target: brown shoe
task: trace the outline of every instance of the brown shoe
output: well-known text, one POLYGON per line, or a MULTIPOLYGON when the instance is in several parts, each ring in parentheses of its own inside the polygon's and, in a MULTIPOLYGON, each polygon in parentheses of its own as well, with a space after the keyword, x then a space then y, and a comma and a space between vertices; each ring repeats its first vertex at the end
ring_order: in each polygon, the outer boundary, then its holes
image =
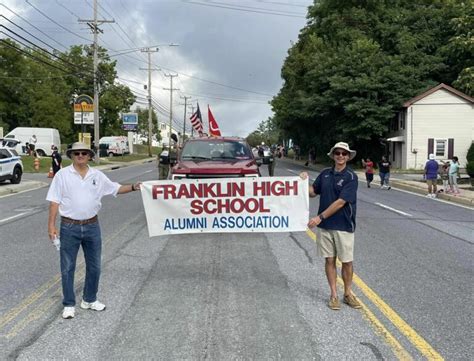
POLYGON ((329 308, 333 310, 340 310, 340 303, 338 298, 336 297, 331 297, 328 303, 329 308))
POLYGON ((351 307, 355 309, 359 309, 363 307, 354 295, 345 295, 343 301, 343 302, 347 304, 351 307))

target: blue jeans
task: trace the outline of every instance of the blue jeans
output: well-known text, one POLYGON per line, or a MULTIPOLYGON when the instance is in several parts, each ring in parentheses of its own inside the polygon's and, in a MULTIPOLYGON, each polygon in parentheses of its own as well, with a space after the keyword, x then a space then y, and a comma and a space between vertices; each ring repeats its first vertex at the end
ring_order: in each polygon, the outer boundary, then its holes
POLYGON ((384 173, 380 172, 379 174, 381 183, 381 186, 385 186, 383 185, 389 186, 390 173, 384 173))
POLYGON ((60 231, 61 246, 60 249, 60 257, 63 297, 63 306, 75 306, 74 276, 75 272, 77 255, 80 247, 83 249, 86 267, 86 273, 83 294, 83 300, 86 302, 96 302, 101 268, 101 247, 102 245, 100 227, 98 222, 82 225, 72 224, 61 222, 60 231))

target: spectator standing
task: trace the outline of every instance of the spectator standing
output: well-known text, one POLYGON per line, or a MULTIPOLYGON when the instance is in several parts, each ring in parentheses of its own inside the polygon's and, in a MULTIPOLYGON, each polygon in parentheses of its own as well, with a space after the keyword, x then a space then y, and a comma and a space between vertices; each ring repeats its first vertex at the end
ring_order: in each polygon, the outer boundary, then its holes
POLYGON ((425 165, 424 170, 424 175, 428 187, 428 191, 427 198, 436 198, 437 192, 437 181, 439 165, 435 159, 435 154, 429 154, 429 158, 425 165))
POLYGON ((35 150, 36 145, 37 141, 37 138, 35 134, 34 134, 29 138, 29 142, 30 155, 34 156, 36 155, 35 150))
POLYGON ((389 185, 391 166, 391 162, 387 160, 386 156, 382 156, 382 158, 378 165, 379 169, 379 174, 381 183, 381 187, 382 189, 387 188, 387 191, 391 189, 390 183, 389 185))
POLYGON ((449 193, 449 168, 450 164, 449 161, 445 163, 444 163, 441 170, 441 177, 443 185, 443 189, 439 191, 443 191, 446 195, 446 193, 449 193))
POLYGON ((62 159, 61 155, 60 155, 57 147, 53 145, 51 148, 52 148, 52 154, 51 156, 52 160, 52 164, 53 174, 56 175, 56 174, 61 168, 62 159))
POLYGON ((315 164, 316 156, 316 152, 314 147, 311 147, 311 148, 309 152, 309 160, 311 164, 315 164))
POLYGON ((454 156, 451 162, 450 163, 449 174, 449 178, 450 192, 456 194, 454 195, 460 194, 459 188, 457 182, 457 178, 459 174, 460 164, 457 156, 454 156))
POLYGON ((367 183, 367 187, 370 188, 370 184, 373 180, 374 174, 374 164, 369 157, 366 160, 362 159, 362 164, 365 169, 365 174, 367 183))
MULTIPOLYGON (((347 166, 347 162, 355 157, 356 151, 350 149, 348 144, 344 142, 339 142, 332 147, 328 155, 335 163, 334 167, 322 170, 309 190, 309 197, 320 195, 318 215, 309 220, 308 227, 318 227, 318 253, 325 258, 325 270, 330 289, 330 297, 328 305, 332 310, 340 310, 340 305, 337 293, 337 280, 336 257, 342 262, 342 277, 344 284, 344 302, 353 308, 361 308, 361 304, 352 292, 354 235, 356 223, 356 208, 358 181, 357 175, 347 166)), ((303 179, 308 179, 308 172, 302 172, 299 176, 303 179)))
POLYGON ((101 253, 102 245, 101 234, 97 214, 101 207, 101 198, 106 195, 114 195, 126 193, 140 189, 141 183, 125 185, 113 182, 102 172, 87 165, 89 161, 95 154, 85 143, 73 143, 71 148, 66 151, 66 155, 72 159, 72 164, 60 170, 53 179, 46 199, 50 202, 48 224, 48 235, 52 242, 60 235, 55 224, 58 211, 61 217, 60 236, 60 259, 64 309, 61 317, 68 319, 75 317, 75 296, 74 279, 77 254, 81 246, 83 250, 86 267, 86 273, 81 308, 99 311, 105 310, 106 306, 97 300, 97 296, 101 267, 101 253))

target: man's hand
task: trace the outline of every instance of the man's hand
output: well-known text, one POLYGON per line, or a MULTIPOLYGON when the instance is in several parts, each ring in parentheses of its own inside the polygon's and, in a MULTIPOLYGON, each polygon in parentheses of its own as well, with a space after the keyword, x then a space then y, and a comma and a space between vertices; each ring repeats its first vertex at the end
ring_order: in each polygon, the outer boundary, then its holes
POLYGON ((304 171, 299 174, 299 175, 302 180, 305 180, 309 178, 308 173, 304 171))
POLYGON ((321 222, 321 218, 318 216, 311 218, 308 223, 308 227, 311 228, 312 228, 319 225, 321 222))
POLYGON ((48 229, 48 235, 51 242, 56 238, 58 233, 56 227, 54 226, 49 226, 48 229))
POLYGON ((134 184, 134 188, 135 190, 139 190, 141 189, 141 185, 142 183, 140 182, 138 182, 134 184))

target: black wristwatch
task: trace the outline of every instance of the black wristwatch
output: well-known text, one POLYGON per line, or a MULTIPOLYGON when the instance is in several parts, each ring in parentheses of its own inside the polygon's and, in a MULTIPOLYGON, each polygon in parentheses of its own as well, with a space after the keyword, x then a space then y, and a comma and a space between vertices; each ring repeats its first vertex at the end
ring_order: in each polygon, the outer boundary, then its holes
POLYGON ((317 216, 321 219, 321 221, 325 220, 325 218, 322 213, 317 216))

